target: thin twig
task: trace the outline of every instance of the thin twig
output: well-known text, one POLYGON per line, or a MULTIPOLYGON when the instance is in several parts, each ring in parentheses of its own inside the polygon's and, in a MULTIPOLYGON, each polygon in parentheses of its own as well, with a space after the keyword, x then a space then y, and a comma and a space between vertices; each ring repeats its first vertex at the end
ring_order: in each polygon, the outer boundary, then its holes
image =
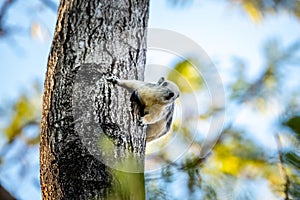
POLYGON ((0 9, 0 36, 4 35, 6 32, 5 28, 3 26, 3 21, 4 17, 7 13, 9 8, 12 4, 13 3, 17 1, 15 0, 5 0, 5 1, 0 9))
POLYGON ((277 144, 278 152, 279 161, 278 165, 280 170, 281 175, 285 182, 284 187, 284 192, 285 196, 284 200, 290 200, 289 195, 289 190, 290 180, 286 170, 284 167, 283 162, 282 145, 279 134, 275 134, 275 139, 277 144))

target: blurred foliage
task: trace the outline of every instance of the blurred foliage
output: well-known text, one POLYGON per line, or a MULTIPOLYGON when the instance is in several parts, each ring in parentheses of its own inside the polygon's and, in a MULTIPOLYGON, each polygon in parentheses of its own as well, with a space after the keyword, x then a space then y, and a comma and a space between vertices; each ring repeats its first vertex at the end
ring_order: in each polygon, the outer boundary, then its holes
POLYGON ((262 177, 270 181, 271 184, 275 186, 283 183, 284 182, 279 175, 279 170, 276 162, 269 160, 268 155, 265 154, 264 150, 252 141, 248 139, 243 136, 244 132, 225 132, 222 136, 220 143, 215 147, 213 154, 208 161, 208 165, 204 165, 203 172, 216 176, 218 176, 221 174, 225 174, 233 177, 238 178, 245 176, 251 179, 258 177, 262 177))
MULTIPOLYGON (((156 187, 162 184, 165 189, 169 185, 176 184, 176 178, 181 174, 185 174, 185 183, 181 185, 183 191, 188 191, 185 195, 202 199, 263 199, 259 190, 267 190, 271 199, 299 199, 300 178, 300 140, 299 136, 300 124, 300 118, 297 114, 300 110, 300 101, 296 102, 290 99, 298 99, 300 95, 299 89, 300 81, 291 76, 291 70, 299 71, 300 61, 299 57, 300 47, 298 41, 283 47, 279 40, 273 39, 266 42, 263 48, 264 62, 255 78, 250 78, 247 72, 250 67, 241 59, 235 59, 232 68, 234 72, 230 83, 226 89, 230 96, 227 105, 230 117, 223 130, 222 136, 218 140, 212 152, 206 158, 199 158, 200 152, 194 151, 196 145, 200 147, 205 138, 195 141, 186 154, 163 171, 161 181, 157 183, 156 187), (258 142, 251 135, 261 124, 256 124, 249 128, 234 125, 240 111, 246 109, 251 111, 255 118, 266 117, 274 127, 275 133, 262 133, 270 136, 272 141, 276 140, 276 133, 279 132, 280 138, 285 138, 283 147, 279 146, 274 143, 273 147, 267 147, 258 142), (281 115, 288 113, 290 117, 286 120, 275 113, 274 108, 281 115), (287 88, 288 81, 295 81, 297 86, 287 88), (286 132, 285 127, 289 127, 290 132, 286 132), (269 117, 266 113, 272 113, 269 117)), ((170 72, 168 78, 181 86, 180 88, 183 94, 206 92, 206 88, 200 86, 203 82, 199 73, 195 70, 190 70, 190 61, 179 61, 174 67, 174 71, 170 72)), ((173 130, 179 132, 183 137, 192 139, 193 134, 190 121, 195 119, 184 118, 180 128, 175 121, 173 130)), ((209 121, 210 117, 202 114, 199 120, 209 121)), ((209 107, 209 103, 200 106, 211 109, 208 113, 218 112, 209 107)), ((160 158, 170 161, 168 155, 162 154, 160 158)), ((168 199, 176 199, 179 195, 170 196, 170 190, 168 199)), ((182 107, 191 107, 188 103, 182 107)), ((149 176, 151 181, 151 173, 149 176)))
POLYGON ((262 19, 266 13, 276 13, 280 11, 284 11, 292 14, 298 18, 300 18, 300 2, 297 0, 230 0, 232 3, 240 5, 251 17, 254 21, 258 21, 262 19))
MULTIPOLYGON (((40 140, 41 105, 41 89, 39 83, 35 83, 28 91, 23 91, 17 99, 13 102, 8 102, 3 105, 2 113, 0 116, 1 121, 0 134, 0 172, 2 180, 8 179, 14 182, 14 185, 18 185, 19 182, 26 180, 26 184, 30 185, 39 189, 40 191, 38 176, 30 172, 34 169, 39 169, 35 159, 32 156, 32 152, 37 153, 38 147, 40 140), (32 179, 32 176, 36 177, 30 183, 28 180, 32 179)), ((15 198, 19 196, 12 190, 14 188, 9 188, 15 198)), ((14 191, 18 191, 15 188, 14 191)))
POLYGON ((297 169, 300 169, 300 158, 298 154, 294 152, 292 152, 288 151, 290 152, 285 152, 284 157, 284 162, 293 166, 297 169))
POLYGON ((191 5, 193 1, 194 0, 167 0, 167 3, 173 7, 178 7, 182 8, 183 7, 187 7, 191 5))
POLYGON ((31 96, 25 93, 21 95, 13 105, 13 110, 11 114, 10 113, 10 118, 8 124, 2 130, 7 139, 7 143, 12 143, 17 137, 21 137, 29 145, 35 145, 39 143, 39 134, 35 134, 34 136, 27 136, 23 134, 23 130, 30 126, 35 126, 39 127, 40 125, 41 112, 40 111, 41 105, 40 98, 41 92, 38 85, 35 85, 34 91, 34 96, 31 96))
POLYGON ((47 27, 43 25, 43 21, 41 17, 39 17, 39 13, 45 14, 46 10, 50 10, 54 14, 56 14, 58 8, 59 0, 28 0, 24 5, 24 1, 20 0, 4 0, 0 2, 0 39, 2 38, 9 39, 10 42, 12 42, 11 38, 16 39, 14 36, 20 35, 24 36, 27 32, 33 39, 37 39, 43 42, 49 41, 50 37, 49 31, 47 27), (38 21, 32 21, 32 18, 36 18, 38 21), (17 9, 21 5, 23 9, 17 9), (24 15, 24 18, 20 18, 20 15, 24 15))
POLYGON ((300 196, 300 117, 297 115, 293 116, 292 116, 287 120, 283 122, 283 125, 289 127, 292 131, 293 132, 289 133, 293 135, 288 135, 288 139, 291 140, 294 145, 290 146, 287 147, 283 152, 282 159, 283 163, 287 165, 289 170, 286 173, 287 178, 286 189, 286 194, 293 199, 298 199, 300 196), (295 136, 297 137, 292 137, 295 136))
MULTIPOLYGON (((251 18, 253 21, 257 22, 263 20, 264 17, 268 14, 276 14, 280 12, 284 12, 292 15, 298 18, 300 18, 300 1, 298 0, 225 0, 232 5, 236 5, 243 9, 251 18)), ((186 7, 192 5, 193 1, 196 1, 194 0, 167 0, 167 1, 171 6, 176 7, 186 7)))
POLYGON ((294 116, 290 118, 285 122, 282 124, 287 126, 291 129, 291 131, 292 129, 297 136, 299 141, 300 139, 300 116, 294 116))
POLYGON ((179 62, 175 65, 174 70, 169 73, 167 79, 172 81, 176 83, 179 87, 180 91, 184 93, 191 93, 195 91, 200 89, 202 87, 203 81, 199 73, 189 60, 186 60, 179 62))
POLYGON ((248 77, 246 75, 246 68, 245 64, 241 60, 237 59, 236 64, 235 74, 236 79, 231 85, 231 100, 247 101, 251 100, 256 101, 257 104, 265 103, 268 98, 272 97, 282 89, 279 85, 283 85, 286 78, 289 74, 284 74, 284 68, 288 66, 296 66, 299 62, 299 58, 300 42, 297 41, 290 45, 286 47, 282 47, 277 39, 273 39, 266 42, 264 46, 264 55, 265 63, 262 67, 263 70, 261 72, 254 81, 250 82, 248 77))

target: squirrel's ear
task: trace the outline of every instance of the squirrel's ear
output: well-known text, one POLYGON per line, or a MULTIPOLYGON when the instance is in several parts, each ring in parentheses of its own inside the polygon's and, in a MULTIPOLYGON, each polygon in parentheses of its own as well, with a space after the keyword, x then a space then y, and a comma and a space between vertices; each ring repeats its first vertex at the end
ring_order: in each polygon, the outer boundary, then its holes
POLYGON ((162 77, 158 80, 157 84, 159 85, 165 81, 165 79, 166 78, 162 77))

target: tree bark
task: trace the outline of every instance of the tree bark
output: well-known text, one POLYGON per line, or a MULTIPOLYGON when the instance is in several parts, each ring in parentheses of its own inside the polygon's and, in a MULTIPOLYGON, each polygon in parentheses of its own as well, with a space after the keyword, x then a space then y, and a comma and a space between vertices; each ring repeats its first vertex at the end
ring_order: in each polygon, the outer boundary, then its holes
POLYGON ((137 118, 131 113, 130 96, 124 89, 115 87, 105 81, 107 76, 115 75, 123 79, 136 79, 143 80, 144 69, 146 57, 146 34, 149 4, 148 0, 96 0, 90 1, 70 0, 72 1, 62 0, 59 8, 56 29, 49 57, 46 77, 44 88, 40 153, 40 166, 42 195, 43 199, 140 199, 145 199, 144 177, 145 133, 145 127, 138 126, 137 118))

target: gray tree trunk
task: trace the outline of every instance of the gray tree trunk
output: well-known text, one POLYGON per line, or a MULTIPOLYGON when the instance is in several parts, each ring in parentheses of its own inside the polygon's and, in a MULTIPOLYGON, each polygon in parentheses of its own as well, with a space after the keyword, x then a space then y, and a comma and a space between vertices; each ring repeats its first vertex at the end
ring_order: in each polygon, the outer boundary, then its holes
POLYGON ((146 32, 148 17, 149 0, 96 0, 88 1, 74 0, 70 1, 61 0, 55 33, 48 62, 48 66, 44 88, 40 153, 40 168, 42 196, 44 200, 55 199, 145 199, 144 178, 145 128, 138 125, 136 117, 131 113, 130 96, 124 89, 115 87, 107 82, 105 77, 115 75, 123 79, 143 79, 145 61, 146 57, 146 32))

